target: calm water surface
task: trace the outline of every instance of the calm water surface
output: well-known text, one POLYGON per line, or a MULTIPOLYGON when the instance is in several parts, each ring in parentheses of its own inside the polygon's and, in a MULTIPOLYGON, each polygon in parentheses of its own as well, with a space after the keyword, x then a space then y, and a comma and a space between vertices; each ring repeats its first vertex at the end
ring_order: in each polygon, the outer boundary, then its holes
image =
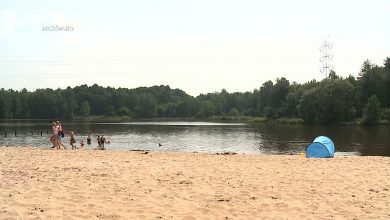
MULTIPOLYGON (((69 137, 66 132, 69 127, 76 131, 76 139, 79 146, 79 141, 86 138, 88 133, 93 133, 93 143, 86 148, 93 148, 97 146, 96 139, 98 133, 103 133, 111 143, 107 147, 114 150, 143 150, 201 152, 211 153, 220 152, 231 152, 257 154, 281 154, 298 153, 304 151, 307 145, 318 135, 326 135, 334 141, 336 146, 336 155, 373 155, 390 156, 390 127, 372 127, 366 128, 360 127, 338 126, 279 125, 235 123, 187 122, 131 122, 127 123, 62 123, 66 134, 62 141, 68 145, 69 137), (160 142, 163 146, 159 148, 160 142)), ((51 146, 49 140, 51 125, 45 121, 2 121, 0 125, 0 146, 18 146, 29 145, 47 147, 51 146)))

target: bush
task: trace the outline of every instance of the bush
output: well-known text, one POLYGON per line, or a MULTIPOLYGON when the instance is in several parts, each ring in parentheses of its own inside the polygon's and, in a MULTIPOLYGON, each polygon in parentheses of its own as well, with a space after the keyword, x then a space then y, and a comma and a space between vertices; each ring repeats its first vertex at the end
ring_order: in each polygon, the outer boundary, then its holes
POLYGON ((240 116, 240 112, 236 109, 238 108, 234 108, 230 109, 230 110, 228 114, 230 116, 240 116))
POLYGON ((116 113, 117 115, 122 116, 130 116, 130 112, 131 113, 129 109, 126 107, 122 107, 118 109, 116 113))
POLYGON ((367 103, 364 108, 363 113, 362 123, 365 125, 369 125, 374 124, 378 122, 380 118, 381 109, 380 107, 380 103, 375 94, 368 99, 367 103))

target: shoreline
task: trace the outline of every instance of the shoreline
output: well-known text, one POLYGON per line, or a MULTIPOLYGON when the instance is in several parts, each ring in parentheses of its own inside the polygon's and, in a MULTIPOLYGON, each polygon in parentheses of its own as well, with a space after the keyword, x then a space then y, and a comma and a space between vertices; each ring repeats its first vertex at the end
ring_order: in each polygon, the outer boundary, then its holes
POLYGON ((0 152, 0 193, 2 201, 0 205, 0 219, 21 219, 29 218, 48 219, 257 219, 261 218, 292 219, 341 219, 383 219, 390 218, 390 179, 389 175, 390 158, 377 156, 352 156, 327 159, 308 159, 300 155, 254 155, 248 154, 222 155, 182 152, 158 152, 152 151, 148 153, 134 151, 64 150, 60 151, 38 148, 1 147, 0 152))
MULTIPOLYGON (((153 150, 145 149, 117 149, 107 148, 103 150, 99 149, 96 147, 79 147, 75 150, 71 150, 71 146, 67 146, 67 149, 55 149, 51 147, 47 146, 20 145, 19 146, 11 145, 13 146, 6 145, 8 146, 0 146, 0 148, 27 148, 39 150, 66 151, 101 151, 124 152, 137 152, 160 153, 175 153, 192 154, 192 153, 208 155, 243 155, 266 156, 300 156, 305 157, 305 151, 297 152, 290 152, 275 154, 269 154, 248 152, 242 153, 244 152, 225 151, 215 152, 193 151, 182 151, 176 150, 178 151, 161 150, 151 149, 153 150)), ((343 152, 335 152, 334 158, 341 157, 387 157, 389 156, 375 155, 362 155, 357 152, 343 152)), ((330 157, 326 159, 331 159, 330 157)))
MULTIPOLYGON (((268 119, 264 117, 242 116, 213 116, 206 118, 198 118, 194 117, 188 118, 132 118, 128 116, 103 116, 97 115, 84 118, 82 117, 76 117, 71 119, 58 118, 65 123, 108 123, 131 122, 206 122, 229 123, 246 123, 255 125, 258 124, 275 124, 279 125, 316 126, 326 126, 359 127, 390 127, 390 121, 382 120, 375 123, 366 125, 362 124, 361 120, 350 121, 330 123, 309 123, 305 122, 300 118, 284 118, 268 119)), ((0 122, 3 121, 7 122, 8 121, 49 121, 53 119, 1 119, 0 122)))

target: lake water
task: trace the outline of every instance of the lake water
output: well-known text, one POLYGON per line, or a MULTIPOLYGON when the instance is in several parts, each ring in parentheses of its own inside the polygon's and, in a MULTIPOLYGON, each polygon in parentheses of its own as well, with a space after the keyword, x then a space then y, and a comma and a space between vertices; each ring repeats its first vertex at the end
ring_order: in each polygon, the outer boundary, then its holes
MULTIPOLYGON (((204 152, 208 153, 225 152, 231 152, 255 154, 282 154, 299 153, 305 150, 306 146, 318 135, 326 135, 334 141, 336 146, 336 155, 373 155, 390 156, 390 127, 369 127, 329 126, 287 125, 232 123, 188 122, 130 122, 128 123, 63 123, 63 127, 66 134, 62 141, 69 146, 69 137, 66 132, 69 127, 76 131, 76 138, 78 147, 81 139, 85 139, 90 131, 93 135, 93 143, 86 148, 96 148, 97 144, 96 138, 98 133, 103 133, 111 143, 105 147, 114 150, 138 150, 204 152), (159 142, 163 145, 159 148, 159 142)), ((47 147, 51 146, 49 139, 51 126, 47 121, 2 121, 0 125, 0 146, 22 146, 27 145, 47 147)))

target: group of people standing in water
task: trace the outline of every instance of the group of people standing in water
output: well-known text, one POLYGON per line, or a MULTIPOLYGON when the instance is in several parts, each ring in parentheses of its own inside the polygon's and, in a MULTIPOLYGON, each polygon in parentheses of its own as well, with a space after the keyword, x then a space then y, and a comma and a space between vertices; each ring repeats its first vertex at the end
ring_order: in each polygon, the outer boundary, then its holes
MULTIPOLYGON (((50 140, 53 145, 52 148, 57 149, 67 149, 65 145, 62 143, 62 139, 65 135, 63 131, 61 123, 58 121, 53 121, 51 122, 52 128, 52 135, 50 136, 50 140)), ((97 138, 98 147, 96 148, 99 150, 103 150, 105 149, 104 144, 107 143, 111 143, 105 138, 104 134, 99 134, 97 138)), ((72 150, 77 149, 76 144, 75 146, 76 142, 74 131, 72 129, 68 129, 70 139, 69 139, 72 150)), ((90 145, 92 142, 91 134, 88 134, 87 140, 87 144, 90 145)), ((84 148, 84 140, 80 140, 80 146, 84 148)))

